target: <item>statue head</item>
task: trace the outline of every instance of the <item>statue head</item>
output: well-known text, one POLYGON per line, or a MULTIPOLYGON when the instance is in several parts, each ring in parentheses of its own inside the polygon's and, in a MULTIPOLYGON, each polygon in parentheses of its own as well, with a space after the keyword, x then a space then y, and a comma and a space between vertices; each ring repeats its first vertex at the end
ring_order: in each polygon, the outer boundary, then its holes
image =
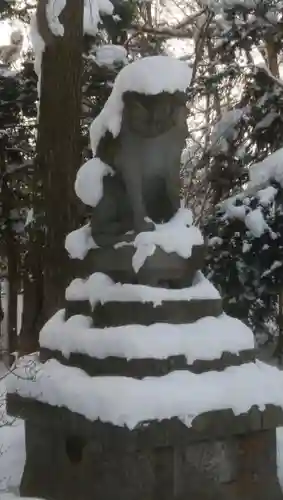
POLYGON ((123 111, 122 122, 127 123, 128 128, 133 132, 142 137, 150 137, 154 138, 179 125, 182 126, 185 122, 187 113, 186 106, 186 102, 187 98, 184 92, 177 91, 174 93, 162 92, 156 95, 147 95, 132 91, 128 91, 123 94, 123 111))
POLYGON ((186 99, 185 94, 191 79, 192 71, 186 62, 167 56, 149 56, 135 61, 127 65, 121 70, 116 78, 112 91, 102 111, 95 119, 91 125, 90 130, 91 148, 96 156, 99 143, 108 132, 115 138, 119 135, 123 121, 130 124, 132 130, 145 137, 154 137, 160 135, 177 123, 183 124, 186 111, 185 103, 186 99))

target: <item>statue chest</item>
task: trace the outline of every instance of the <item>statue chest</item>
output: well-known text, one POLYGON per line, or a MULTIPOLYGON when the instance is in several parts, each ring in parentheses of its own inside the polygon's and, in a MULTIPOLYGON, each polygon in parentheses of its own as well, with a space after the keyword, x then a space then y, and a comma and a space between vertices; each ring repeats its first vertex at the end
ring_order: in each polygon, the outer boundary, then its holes
POLYGON ((127 130, 121 130, 119 138, 119 143, 115 157, 114 166, 118 171, 124 171, 130 168, 140 174, 144 179, 149 181, 155 177, 163 177, 170 168, 179 168, 180 154, 184 140, 183 134, 178 132, 175 128, 163 134, 156 137, 143 137, 127 130))

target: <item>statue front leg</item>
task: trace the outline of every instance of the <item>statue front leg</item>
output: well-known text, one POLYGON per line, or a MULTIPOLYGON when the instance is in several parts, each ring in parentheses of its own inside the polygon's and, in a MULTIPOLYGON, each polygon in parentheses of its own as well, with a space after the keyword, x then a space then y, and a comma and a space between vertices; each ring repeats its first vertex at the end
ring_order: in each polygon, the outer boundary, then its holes
POLYGON ((173 165, 171 164, 168 169, 165 181, 167 194, 172 208, 172 216, 179 210, 180 206, 180 191, 181 187, 180 172, 180 167, 179 162, 173 165))
POLYGON ((142 181, 142 177, 140 171, 134 167, 135 162, 124 166, 123 173, 123 177, 125 184, 128 198, 133 215, 134 229, 137 233, 146 231, 150 231, 154 229, 155 225, 149 220, 148 220, 143 197, 142 181))
POLYGON ((99 247, 113 245, 118 242, 123 234, 131 229, 131 219, 125 198, 125 190, 117 176, 105 176, 103 182, 103 195, 97 206, 93 208, 91 220, 92 236, 99 247))

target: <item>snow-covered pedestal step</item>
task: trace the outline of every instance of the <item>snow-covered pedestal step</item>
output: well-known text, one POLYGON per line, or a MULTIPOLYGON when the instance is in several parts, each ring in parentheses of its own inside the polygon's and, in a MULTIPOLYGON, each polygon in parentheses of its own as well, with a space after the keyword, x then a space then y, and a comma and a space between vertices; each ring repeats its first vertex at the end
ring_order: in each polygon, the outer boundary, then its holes
POLYGON ((203 269, 206 250, 204 245, 193 245, 191 252, 191 256, 186 259, 179 255, 175 252, 167 253, 160 247, 156 247, 153 253, 147 257, 141 268, 138 262, 139 254, 130 236, 113 247, 100 248, 89 250, 86 256, 83 260, 77 259, 73 262, 74 275, 85 278, 96 272, 104 273, 111 277, 115 282, 130 283, 150 284, 154 286, 161 286, 165 283, 176 285, 180 287, 189 286, 192 284, 196 271, 203 269))
MULTIPOLYGON (((265 431, 283 425, 283 412, 282 407, 267 403, 261 411, 258 407, 254 406, 243 412, 235 415, 232 409, 211 410, 194 417, 189 427, 179 418, 174 416, 160 420, 156 419, 139 423, 132 429, 125 425, 116 425, 110 422, 104 422, 97 418, 93 422, 78 412, 70 411, 64 406, 56 406, 31 398, 21 396, 17 394, 8 394, 8 410, 10 415, 20 416, 24 419, 42 426, 47 429, 55 429, 61 433, 63 438, 69 435, 84 436, 85 439, 93 439, 101 446, 114 450, 130 447, 134 449, 146 449, 154 446, 165 447, 174 445, 183 447, 197 441, 219 439, 260 431, 265 431)), ((118 392, 117 397, 122 394, 118 392)), ((192 419, 189 414, 188 419, 192 419)))
MULTIPOLYGON (((215 437, 234 435, 253 430, 268 429, 279 423, 283 425, 283 373, 277 369, 260 362, 248 363, 238 367, 231 367, 221 372, 209 372, 197 375, 187 371, 176 371, 162 377, 148 377, 142 380, 125 377, 90 377, 80 369, 63 366, 55 360, 50 360, 43 364, 36 362, 28 367, 22 359, 22 365, 12 374, 8 376, 7 384, 9 411, 14 413, 15 405, 23 403, 23 411, 29 411, 38 408, 39 413, 35 412, 31 419, 42 419, 50 424, 50 418, 58 419, 58 409, 65 408, 64 417, 57 425, 70 426, 72 421, 83 422, 78 415, 92 423, 94 435, 97 424, 101 438, 109 440, 107 433, 112 427, 112 433, 127 437, 135 442, 136 435, 133 430, 146 435, 152 435, 151 443, 164 446, 177 443, 175 437, 179 435, 183 443, 206 436, 215 437), (47 410, 44 417, 40 412, 43 404, 47 410), (104 424, 109 424, 107 432, 103 428, 104 424)), ((71 432, 78 434, 84 432, 75 426, 71 432)))
POLYGON ((95 273, 86 280, 75 279, 66 290, 66 319, 79 314, 91 315, 93 319, 93 325, 99 327, 106 327, 133 324, 148 325, 159 322, 180 324, 191 323, 205 316, 219 316, 222 312, 222 301, 218 292, 215 288, 201 273, 197 271, 192 286, 186 288, 174 289, 132 284, 115 283, 106 275, 102 273, 95 273))
MULTIPOLYGON (((154 230, 137 234, 132 231, 125 234, 117 235, 115 244, 99 248, 92 238, 91 229, 89 224, 74 231, 67 236, 65 245, 70 257, 74 260, 74 275, 86 278, 94 273, 107 273, 115 282, 120 281, 124 283, 137 283, 158 286, 166 282, 174 288, 189 287, 192 283, 196 272, 204 267, 205 252, 204 239, 199 229, 193 225, 193 219, 191 211, 181 207, 169 222, 161 224, 155 224, 154 230)), ((94 158, 86 163, 82 168, 90 172, 91 178, 101 170, 101 161, 94 158)), ((92 182, 87 176, 85 180, 85 187, 92 197, 93 186, 98 186, 102 189, 102 178, 92 182)), ((110 167, 105 166, 106 170, 105 176, 110 167)))
POLYGON ((222 370, 230 366, 240 365, 255 359, 254 340, 252 332, 241 322, 224 314, 217 318, 207 317, 199 320, 193 324, 185 324, 177 325, 161 323, 148 326, 134 325, 100 329, 91 327, 91 319, 83 316, 75 316, 64 322, 64 310, 55 314, 43 328, 40 335, 40 360, 45 361, 54 357, 63 364, 80 368, 91 376, 102 375, 121 375, 139 378, 150 376, 160 376, 176 370, 189 370, 195 373, 201 373, 211 370, 222 370))
POLYGON ((125 302, 111 301, 104 304, 98 304, 93 311, 93 325, 99 327, 105 327, 118 326, 126 324, 133 324, 150 325, 156 323, 166 323, 179 324, 192 323, 206 316, 211 316, 218 317, 222 312, 222 303, 221 299, 193 299, 189 301, 184 300, 176 301, 163 301, 161 305, 154 306, 149 302, 142 303, 134 301, 125 302))

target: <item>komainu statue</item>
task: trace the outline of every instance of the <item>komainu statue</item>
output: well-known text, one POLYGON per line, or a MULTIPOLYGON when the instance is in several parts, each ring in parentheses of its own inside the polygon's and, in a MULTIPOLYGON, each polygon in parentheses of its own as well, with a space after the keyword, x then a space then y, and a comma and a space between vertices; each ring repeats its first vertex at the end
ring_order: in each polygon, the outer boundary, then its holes
MULTIPOLYGON (((92 209, 92 236, 99 246, 112 244, 128 231, 133 230, 137 233, 154 229, 154 223, 166 222, 174 215, 180 206, 180 156, 185 143, 187 132, 186 118, 187 114, 185 90, 189 83, 189 68, 183 62, 163 56, 156 56, 137 61, 124 68, 117 78, 110 99, 102 113, 97 119, 100 130, 95 121, 91 131, 91 136, 100 132, 100 139, 95 138, 96 145, 94 153, 100 160, 113 169, 115 175, 106 175, 103 179, 103 195, 97 205, 92 209), (158 92, 149 88, 148 80, 156 78, 156 74, 151 75, 143 62, 147 61, 164 64, 165 60, 171 61, 173 65, 183 69, 182 84, 167 89, 165 84, 158 92), (111 129, 111 108, 120 110, 119 130, 114 133, 111 129), (136 83, 137 79, 129 78, 131 83, 118 86, 124 72, 138 76, 138 85, 131 85, 132 79, 136 83), (108 117, 109 125, 104 125, 108 117), (101 124, 105 126, 102 134, 101 124), (121 100, 117 107, 117 99, 121 100), (183 75, 187 75, 186 82, 183 75)), ((169 81, 177 76, 171 74, 164 80, 169 81)))

